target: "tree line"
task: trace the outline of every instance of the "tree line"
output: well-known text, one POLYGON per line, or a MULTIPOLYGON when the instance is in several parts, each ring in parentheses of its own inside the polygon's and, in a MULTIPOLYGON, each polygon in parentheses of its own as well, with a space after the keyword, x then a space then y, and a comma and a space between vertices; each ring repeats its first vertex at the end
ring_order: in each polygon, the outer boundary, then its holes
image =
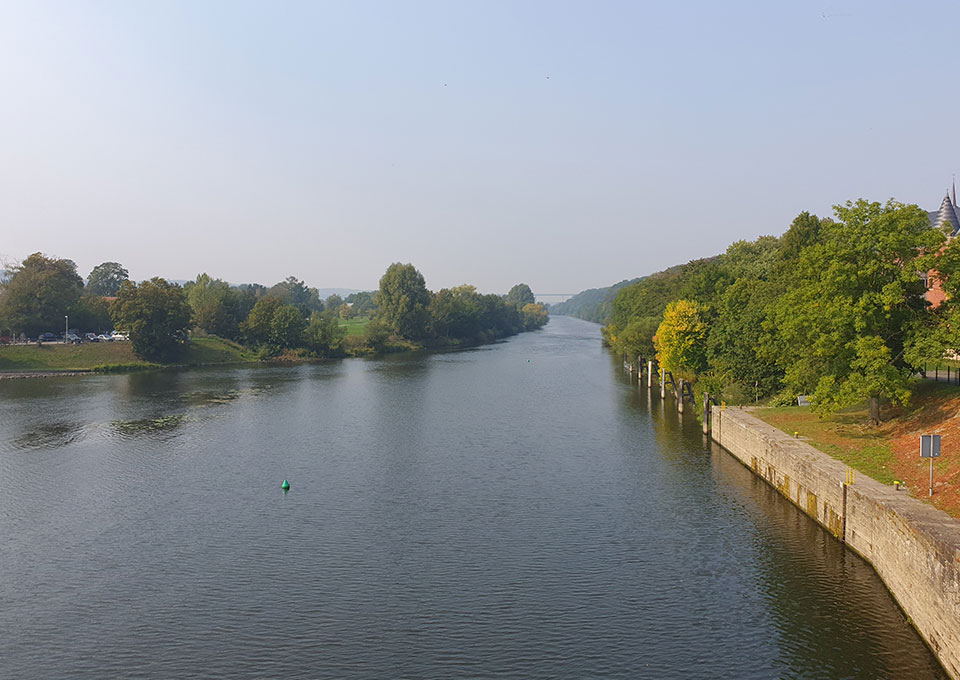
POLYGON ((763 236, 752 242, 738 241, 720 255, 669 268, 624 288, 614 298, 603 342, 628 356, 656 357, 661 367, 711 393, 739 403, 770 396, 774 403, 794 403, 798 394, 812 395, 815 408, 824 413, 869 401, 872 421, 879 422, 881 403, 906 404, 910 399, 912 380, 925 363, 960 347, 960 242, 931 227, 925 211, 891 200, 884 204, 861 199, 834 207, 834 217, 823 218, 801 212, 781 237, 763 236), (935 308, 925 300, 931 276, 939 280, 949 299, 935 308))
POLYGON ((40 333, 62 328, 68 316, 71 328, 99 331, 116 328, 129 334, 135 354, 147 360, 174 361, 185 351, 191 333, 217 335, 257 349, 263 357, 292 353, 304 356, 340 356, 419 346, 488 341, 543 326, 548 319, 546 308, 536 303, 529 286, 517 283, 506 296, 480 294, 470 285, 430 292, 421 273, 411 264, 393 263, 381 278, 379 290, 321 299, 318 290, 291 276, 269 288, 258 284, 233 285, 204 273, 182 286, 158 277, 138 283, 131 281, 125 267, 109 261, 95 267, 84 283, 72 261, 35 253, 7 270, 0 285, 0 336, 37 337, 40 333), (367 321, 362 335, 348 338, 340 321, 359 317, 367 321))

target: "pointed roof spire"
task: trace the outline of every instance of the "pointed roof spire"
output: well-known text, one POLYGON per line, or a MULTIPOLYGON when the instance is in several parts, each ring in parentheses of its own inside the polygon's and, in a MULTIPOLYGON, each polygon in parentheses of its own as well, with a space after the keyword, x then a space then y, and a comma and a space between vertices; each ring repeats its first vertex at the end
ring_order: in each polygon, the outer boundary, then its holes
POLYGON ((952 190, 952 202, 954 207, 957 207, 956 188, 955 178, 955 174, 953 175, 952 190))
POLYGON ((945 195, 940 208, 934 220, 934 227, 942 229, 951 236, 956 236, 960 229, 960 218, 958 218, 957 212, 951 199, 949 189, 945 195))

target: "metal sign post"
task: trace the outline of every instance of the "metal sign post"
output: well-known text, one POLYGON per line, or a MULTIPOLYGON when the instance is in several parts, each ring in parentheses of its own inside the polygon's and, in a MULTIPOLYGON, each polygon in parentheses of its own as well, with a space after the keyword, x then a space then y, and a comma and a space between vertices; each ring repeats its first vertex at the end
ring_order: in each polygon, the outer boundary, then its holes
POLYGON ((931 497, 933 493, 933 459, 941 455, 941 435, 937 434, 920 435, 920 454, 921 458, 930 458, 930 471, 929 494, 931 497))

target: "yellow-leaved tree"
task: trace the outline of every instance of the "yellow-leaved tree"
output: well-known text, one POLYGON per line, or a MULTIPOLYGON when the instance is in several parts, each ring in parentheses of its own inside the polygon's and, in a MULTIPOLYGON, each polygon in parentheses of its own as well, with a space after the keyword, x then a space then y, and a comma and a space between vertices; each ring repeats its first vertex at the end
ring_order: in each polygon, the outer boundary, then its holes
POLYGON ((654 338, 654 342, 658 362, 662 368, 670 372, 676 377, 691 381, 706 368, 707 324, 705 320, 706 307, 695 301, 681 299, 668 304, 654 338))

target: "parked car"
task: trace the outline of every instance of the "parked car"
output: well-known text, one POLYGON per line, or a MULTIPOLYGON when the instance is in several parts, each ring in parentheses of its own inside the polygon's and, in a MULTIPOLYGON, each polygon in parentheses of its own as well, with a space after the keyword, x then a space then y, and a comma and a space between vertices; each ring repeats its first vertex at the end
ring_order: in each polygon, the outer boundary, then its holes
POLYGON ((80 344, 81 338, 77 335, 73 333, 68 333, 65 338, 68 343, 75 344, 80 344))
POLYGON ((59 337, 55 334, 50 332, 46 332, 39 335, 38 337, 38 341, 43 342, 53 342, 59 340, 59 337))
POLYGON ((104 334, 101 334, 97 336, 99 342, 110 342, 112 341, 112 337, 104 334))
POLYGON ((114 332, 111 336, 113 340, 118 341, 127 341, 130 339, 129 338, 126 334, 122 333, 118 333, 114 332))
POLYGON ((84 335, 84 339, 89 342, 98 342, 100 341, 98 336, 95 333, 89 332, 84 335))

